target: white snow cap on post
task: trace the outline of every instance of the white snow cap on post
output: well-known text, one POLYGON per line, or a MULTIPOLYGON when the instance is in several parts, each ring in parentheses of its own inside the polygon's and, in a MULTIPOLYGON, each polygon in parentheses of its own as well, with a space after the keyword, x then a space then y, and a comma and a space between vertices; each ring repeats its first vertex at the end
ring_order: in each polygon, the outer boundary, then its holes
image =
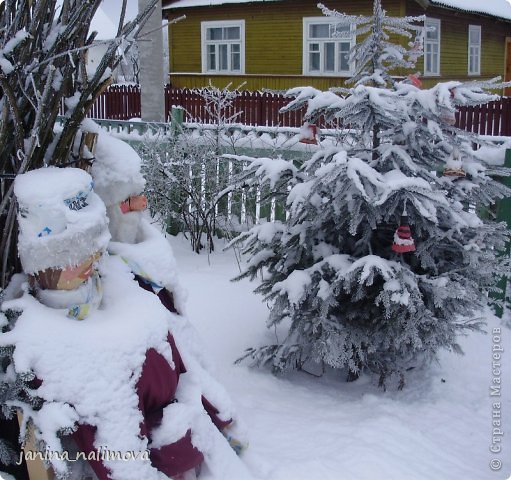
POLYGON ((73 168, 48 167, 30 171, 15 178, 14 191, 19 206, 18 217, 19 228, 18 249, 23 268, 25 273, 32 274, 51 268, 63 268, 79 264, 95 253, 105 251, 110 239, 105 206, 99 197, 94 193, 91 175, 82 170, 73 168))

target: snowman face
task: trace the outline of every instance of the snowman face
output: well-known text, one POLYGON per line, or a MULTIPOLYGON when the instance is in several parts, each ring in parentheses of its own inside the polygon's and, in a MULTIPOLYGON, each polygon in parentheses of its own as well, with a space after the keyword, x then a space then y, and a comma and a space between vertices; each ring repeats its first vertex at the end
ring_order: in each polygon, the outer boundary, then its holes
POLYGON ((59 290, 73 290, 77 288, 89 278, 94 273, 94 264, 100 259, 101 253, 97 253, 92 255, 78 265, 73 267, 69 267, 62 270, 59 277, 56 288, 59 290))
POLYGON ((32 275, 36 285, 43 290, 73 290, 77 288, 83 283, 87 281, 93 274, 95 270, 95 264, 101 258, 101 253, 97 252, 84 260, 75 266, 60 268, 49 268, 32 275))
POLYGON ((134 196, 131 196, 127 199, 119 204, 122 213, 125 214, 130 212, 139 211, 144 211, 147 207, 147 197, 144 195, 138 195, 134 196))
POLYGON ((141 219, 142 219, 144 202, 138 203, 131 201, 126 205, 129 202, 127 200, 119 204, 115 204, 107 207, 107 213, 109 220, 109 229, 113 241, 132 244, 136 243, 139 231, 141 219))

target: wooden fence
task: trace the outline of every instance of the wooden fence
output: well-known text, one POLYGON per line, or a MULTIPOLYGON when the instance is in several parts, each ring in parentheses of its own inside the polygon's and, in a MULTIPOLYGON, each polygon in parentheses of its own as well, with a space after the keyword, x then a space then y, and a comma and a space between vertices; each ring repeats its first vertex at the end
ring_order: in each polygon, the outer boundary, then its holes
MULTIPOLYGON (((268 126, 299 127, 303 124, 304 109, 294 111, 282 114, 279 110, 288 103, 289 99, 280 94, 265 92, 257 92, 243 91, 235 100, 232 110, 226 114, 231 115, 240 112, 234 122, 246 125, 257 126, 268 126)), ((469 107, 461 107, 456 114, 456 126, 462 129, 483 135, 502 136, 511 136, 511 97, 504 97, 499 100, 481 106, 469 107)), ((127 120, 141 117, 140 88, 135 85, 112 86, 100 96, 89 114, 90 118, 120 120, 127 120)), ((186 89, 178 89, 165 86, 165 111, 170 112, 172 106, 182 106, 186 113, 186 121, 191 122, 210 123, 212 119, 208 117, 204 100, 197 91, 186 89)))
POLYGON ((139 85, 118 85, 116 86, 110 86, 97 100, 89 113, 89 117, 97 119, 128 120, 135 118, 140 118, 141 114, 141 97, 139 85))

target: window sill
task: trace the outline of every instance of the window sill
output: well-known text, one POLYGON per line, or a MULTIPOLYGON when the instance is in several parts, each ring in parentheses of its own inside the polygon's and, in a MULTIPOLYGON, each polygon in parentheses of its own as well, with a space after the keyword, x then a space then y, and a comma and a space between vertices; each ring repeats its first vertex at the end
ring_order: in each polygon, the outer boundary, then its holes
POLYGON ((348 72, 333 73, 327 72, 329 73, 317 72, 303 72, 302 76, 315 77, 337 78, 349 78, 353 75, 352 74, 348 72))
POLYGON ((244 72, 236 71, 204 71, 199 74, 206 75, 214 75, 223 76, 227 75, 232 76, 240 75, 244 75, 244 72))

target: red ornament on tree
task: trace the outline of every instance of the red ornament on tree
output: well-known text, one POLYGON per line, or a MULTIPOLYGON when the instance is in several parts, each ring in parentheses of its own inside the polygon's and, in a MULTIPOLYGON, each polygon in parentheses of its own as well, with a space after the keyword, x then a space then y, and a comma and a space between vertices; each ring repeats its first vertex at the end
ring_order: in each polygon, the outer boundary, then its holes
POLYGON ((407 77, 409 82, 413 85, 418 88, 421 88, 422 86, 422 82, 420 79, 420 74, 418 73, 414 74, 411 74, 407 77))
POLYGON ((392 247, 392 251, 399 253, 404 253, 411 252, 416 250, 415 244, 411 234, 411 232, 408 221, 407 212, 406 214, 406 207, 401 218, 400 225, 397 229, 394 235, 394 241, 392 247))
POLYGON ((305 123, 301 128, 300 133, 300 137, 299 142, 306 144, 317 144, 317 137, 316 139, 317 131, 317 127, 313 124, 305 123))

